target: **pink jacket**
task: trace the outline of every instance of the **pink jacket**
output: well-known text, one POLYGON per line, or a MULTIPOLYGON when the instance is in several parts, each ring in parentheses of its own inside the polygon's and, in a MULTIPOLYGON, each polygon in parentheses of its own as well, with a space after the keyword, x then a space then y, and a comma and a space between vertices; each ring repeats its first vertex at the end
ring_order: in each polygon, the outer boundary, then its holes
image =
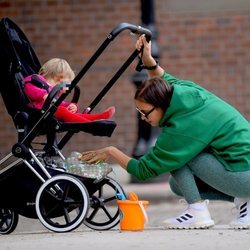
MULTIPOLYGON (((28 104, 29 106, 37 108, 37 109, 41 109, 43 105, 45 100, 43 99, 45 95, 47 95, 48 94, 46 90, 42 88, 40 88, 31 83, 30 83, 32 74, 31 76, 27 76, 24 80, 25 84, 24 85, 24 92, 31 102, 31 103, 28 104)), ((38 77, 49 86, 49 91, 53 88, 46 80, 45 78, 40 75, 35 75, 38 77)), ((61 106, 68 107, 70 104, 70 102, 63 101, 60 105, 61 106)))

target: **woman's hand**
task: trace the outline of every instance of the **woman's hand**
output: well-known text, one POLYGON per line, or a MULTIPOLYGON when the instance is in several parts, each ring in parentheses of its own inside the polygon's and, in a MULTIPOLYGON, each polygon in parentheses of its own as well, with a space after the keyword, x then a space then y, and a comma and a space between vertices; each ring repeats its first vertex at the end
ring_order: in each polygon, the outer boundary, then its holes
POLYGON ((143 47, 143 52, 140 53, 141 58, 142 56, 142 61, 145 66, 152 66, 156 64, 155 60, 154 59, 151 54, 151 41, 149 42, 147 42, 145 35, 141 35, 138 39, 136 43, 136 49, 140 52, 143 47))
POLYGON ((109 158, 110 157, 108 147, 94 151, 83 152, 80 157, 80 160, 87 161, 89 163, 95 163, 102 162, 106 162, 109 158))
MULTIPOLYGON (((151 67, 157 65, 157 64, 156 60, 152 57, 151 52, 151 42, 147 42, 145 35, 141 35, 138 39, 136 43, 136 49, 140 52, 143 46, 143 52, 140 53, 142 58, 142 63, 143 61, 144 66, 151 67)), ((164 70, 158 65, 159 66, 155 68, 157 69, 152 70, 148 70, 147 72, 150 77, 157 76, 162 77, 163 73, 164 75, 164 70)))
POLYGON ((131 159, 131 158, 115 147, 111 146, 109 146, 95 151, 93 151, 83 152, 79 159, 85 161, 89 162, 87 163, 92 163, 105 162, 109 160, 109 158, 111 158, 116 161, 119 165, 125 169, 127 168, 128 163, 131 159))

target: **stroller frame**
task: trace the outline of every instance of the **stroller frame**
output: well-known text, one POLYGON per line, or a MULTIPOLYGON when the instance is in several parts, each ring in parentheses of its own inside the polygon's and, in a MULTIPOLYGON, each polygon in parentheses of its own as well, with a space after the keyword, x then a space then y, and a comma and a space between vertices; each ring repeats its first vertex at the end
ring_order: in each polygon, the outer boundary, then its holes
MULTIPOLYGON (((60 122, 54 118, 54 114, 61 102, 68 96, 70 92, 74 91, 72 102, 77 102, 80 94, 77 84, 109 44, 120 33, 125 30, 129 30, 134 34, 145 34, 149 41, 151 37, 151 32, 144 28, 126 23, 122 23, 116 26, 74 79, 69 87, 69 91, 57 98, 57 93, 66 85, 62 84, 55 86, 49 94, 43 106, 41 111, 30 109, 25 105, 25 97, 22 93, 22 78, 33 73, 37 73, 40 67, 40 63, 27 38, 18 26, 6 16, 0 21, 0 51, 5 56, 1 66, 5 71, 4 86, 0 83, 0 90, 6 107, 13 120, 18 132, 18 142, 13 145, 11 153, 0 160, 0 195, 1 199, 0 212, 0 234, 8 234, 14 231, 17 225, 19 214, 29 218, 38 218, 43 225, 51 231, 60 232, 66 232, 74 230, 82 223, 94 230, 107 230, 119 224, 119 210, 116 203, 116 194, 121 193, 125 195, 123 190, 119 183, 107 176, 100 181, 68 173, 59 167, 55 166, 58 160, 66 160, 61 151, 74 134, 81 131, 97 136, 111 136, 116 124, 112 121, 105 120, 86 123, 72 123, 60 122), (34 139, 40 135, 44 135, 48 138, 42 150, 33 149, 32 144, 34 139), (14 90, 17 97, 13 107, 8 95, 14 90), (67 132, 57 144, 56 134, 60 132, 67 132), (48 164, 46 157, 50 159, 53 164, 48 164), (105 217, 99 215, 100 211, 104 212, 105 217), (9 183, 17 184, 18 189, 9 183), (52 160, 57 156, 57 161, 52 160), (1 39, 5 39, 6 45, 1 39), (9 62, 7 67, 5 61, 9 62), (28 178, 28 182, 24 180, 28 178)), ((137 56, 139 52, 135 50, 92 102, 83 112, 90 113, 114 84, 131 63, 137 56)))

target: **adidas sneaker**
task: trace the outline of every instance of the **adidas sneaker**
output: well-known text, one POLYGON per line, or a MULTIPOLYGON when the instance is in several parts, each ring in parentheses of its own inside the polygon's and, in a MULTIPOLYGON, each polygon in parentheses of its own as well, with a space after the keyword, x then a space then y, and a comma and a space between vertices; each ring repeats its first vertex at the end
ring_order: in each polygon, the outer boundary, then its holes
POLYGON ((237 217, 233 220, 231 221, 229 225, 231 228, 238 229, 249 229, 250 227, 250 199, 236 198, 234 200, 235 206, 237 210, 237 217))
POLYGON ((209 200, 204 200, 206 201, 189 204, 187 209, 181 214, 177 217, 168 219, 163 222, 163 227, 167 229, 205 229, 214 226, 214 222, 211 218, 210 214, 207 207, 208 201, 209 200))

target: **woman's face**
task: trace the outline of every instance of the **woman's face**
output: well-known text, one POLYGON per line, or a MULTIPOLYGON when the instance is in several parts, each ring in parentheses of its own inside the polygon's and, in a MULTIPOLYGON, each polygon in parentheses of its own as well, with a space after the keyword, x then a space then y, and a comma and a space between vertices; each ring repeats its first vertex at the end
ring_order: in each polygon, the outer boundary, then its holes
POLYGON ((135 100, 135 102, 136 108, 139 113, 142 120, 144 120, 152 126, 158 126, 160 121, 162 118, 164 114, 164 111, 160 108, 155 108, 153 105, 146 102, 144 102, 140 100, 135 100))

